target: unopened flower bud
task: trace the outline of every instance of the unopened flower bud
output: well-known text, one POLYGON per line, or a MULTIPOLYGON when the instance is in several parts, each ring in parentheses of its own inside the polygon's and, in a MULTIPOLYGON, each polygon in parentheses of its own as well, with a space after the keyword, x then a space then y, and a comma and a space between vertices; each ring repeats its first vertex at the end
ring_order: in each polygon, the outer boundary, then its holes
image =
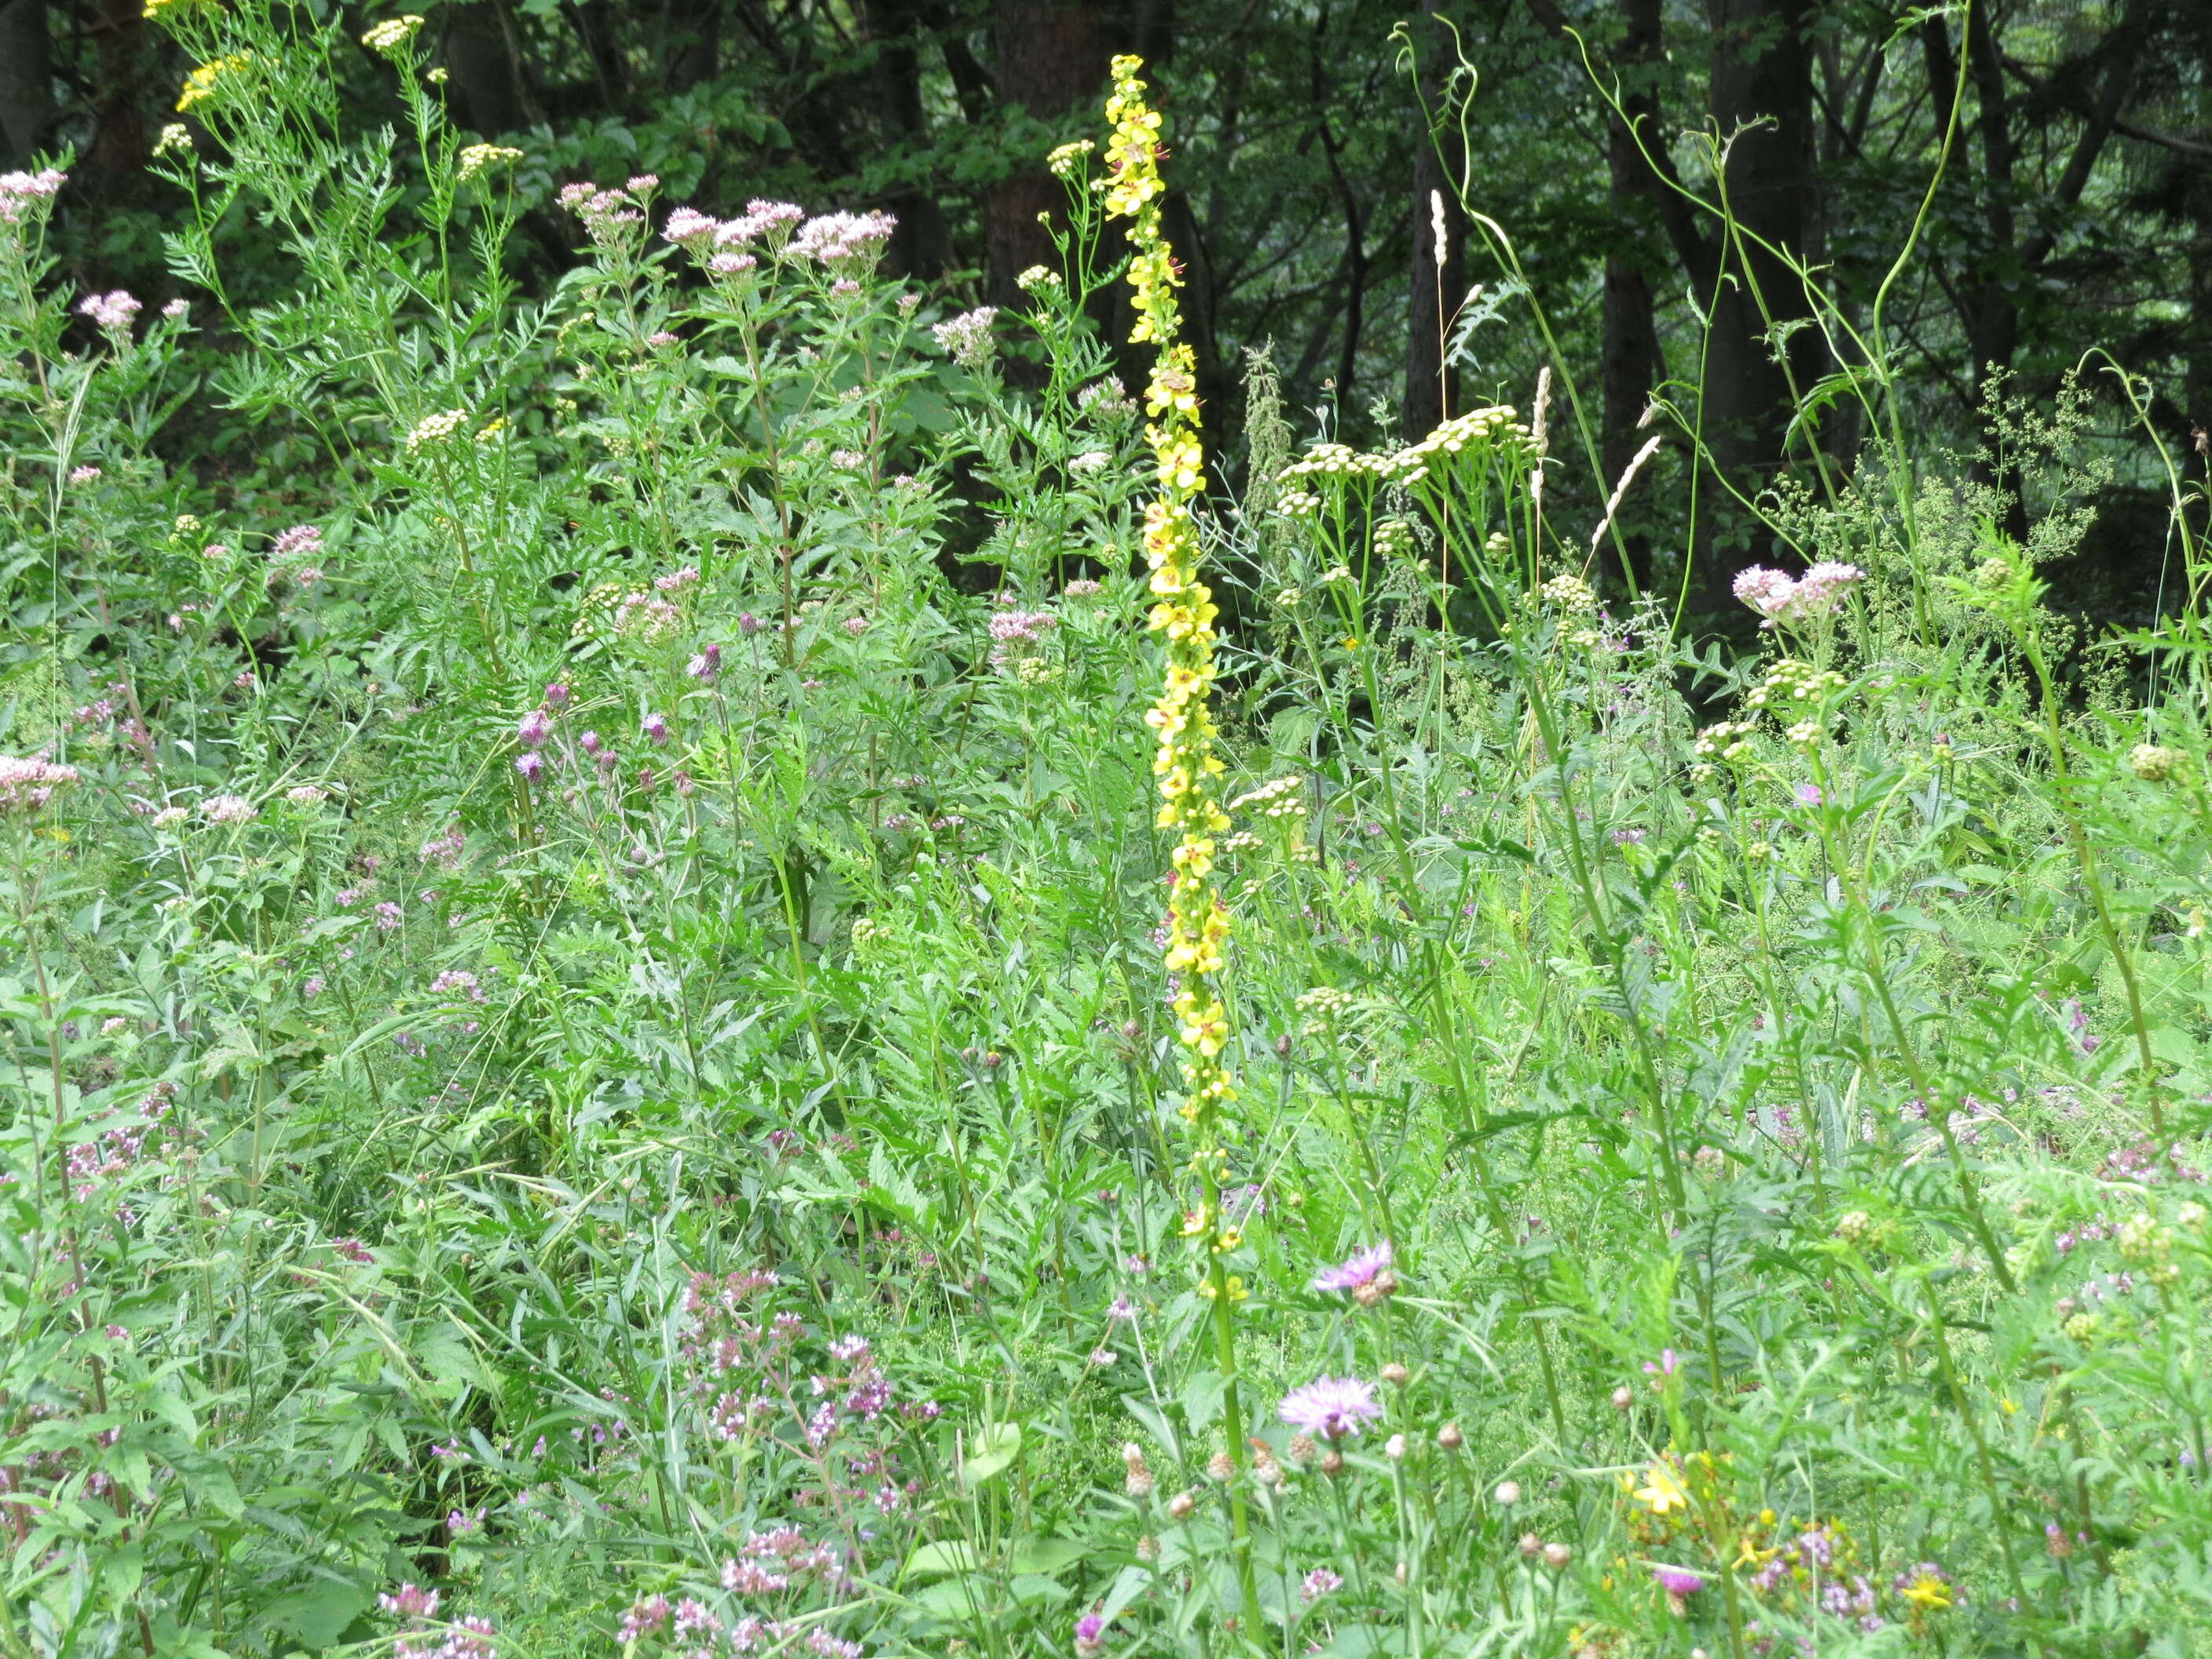
POLYGON ((1352 1299, 1362 1307, 1376 1307, 1387 1300, 1398 1289, 1398 1283, 1393 1273, 1385 1268, 1368 1280, 1354 1287, 1352 1291, 1352 1299))
POLYGON ((1571 1547, 1563 1542, 1555 1541, 1545 1544, 1541 1556, 1547 1566, 1556 1571, 1563 1571, 1571 1564, 1574 1555, 1571 1547))
POLYGON ((1393 1434, 1385 1443, 1385 1455, 1393 1462, 1401 1461, 1406 1455, 1407 1445, 1405 1435, 1401 1434, 1393 1434))
POLYGON ((1462 1433, 1455 1422, 1448 1422, 1437 1432, 1436 1443, 1440 1449, 1446 1451, 1458 1451, 1464 1443, 1462 1433))
POLYGON ((1226 1484, 1235 1474, 1235 1464, 1226 1452, 1217 1452, 1208 1461, 1206 1468, 1207 1477, 1218 1484, 1226 1484))
POLYGON ((1147 1464, 1141 1449, 1135 1442, 1125 1443, 1122 1450, 1126 1468, 1125 1489, 1130 1497, 1142 1499, 1151 1495, 1155 1489, 1156 1479, 1147 1464))
POLYGON ((1541 1552, 1542 1541, 1534 1532, 1528 1532, 1520 1538, 1518 1548, 1524 1558, 1535 1559, 1541 1552))
POLYGON ((1135 1546, 1136 1557, 1140 1562, 1150 1563, 1158 1558, 1158 1541, 1150 1534, 1140 1535, 1135 1546))
POLYGON ((1632 1390, 1625 1384, 1616 1387, 1611 1396, 1611 1403, 1616 1411, 1625 1413, 1632 1408, 1635 1398, 1632 1390))
POLYGON ((1320 1464, 1321 1470, 1325 1475, 1334 1476, 1341 1473, 1345 1466, 1345 1462, 1340 1452, 1332 1446, 1323 1453, 1320 1464))
POLYGON ((1395 1385, 1402 1386, 1409 1381, 1411 1373, 1406 1366, 1397 1362, 1390 1362, 1381 1367, 1381 1376, 1384 1382, 1395 1385))
POLYGON ((1510 1507, 1518 1503, 1522 1493, 1517 1482, 1509 1480, 1499 1483, 1494 1490, 1493 1496, 1495 1501, 1501 1506, 1510 1507))
POLYGON ((1302 1468, 1312 1462, 1318 1449, 1317 1443, 1306 1431, 1301 1431, 1292 1435, 1287 1445, 1287 1455, 1294 1464, 1302 1468))
POLYGON ((1178 1522, 1185 1520, 1191 1515, 1195 1507, 1195 1498, 1189 1491, 1177 1492, 1170 1501, 1167 1507, 1171 1518, 1178 1522))

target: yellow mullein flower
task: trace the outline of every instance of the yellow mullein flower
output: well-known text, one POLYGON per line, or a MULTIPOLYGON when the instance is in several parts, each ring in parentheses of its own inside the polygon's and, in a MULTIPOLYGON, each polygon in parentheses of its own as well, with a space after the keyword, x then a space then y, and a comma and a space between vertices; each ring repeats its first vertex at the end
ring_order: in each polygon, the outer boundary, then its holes
POLYGON ((1676 1509, 1688 1510, 1688 1495, 1673 1468, 1663 1462, 1655 1462, 1647 1470, 1645 1485, 1633 1492, 1636 1500, 1647 1505, 1654 1515, 1663 1517, 1676 1509))

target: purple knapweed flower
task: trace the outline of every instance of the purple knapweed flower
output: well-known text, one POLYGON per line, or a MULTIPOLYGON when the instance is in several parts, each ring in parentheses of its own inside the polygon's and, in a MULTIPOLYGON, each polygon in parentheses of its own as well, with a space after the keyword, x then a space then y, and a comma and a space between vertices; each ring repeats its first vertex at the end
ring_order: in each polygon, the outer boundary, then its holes
POLYGON ((1397 1287, 1393 1272, 1394 1255, 1392 1244, 1387 1240, 1378 1245, 1357 1251, 1340 1265, 1322 1270, 1311 1282, 1315 1291, 1349 1292, 1361 1306, 1374 1306, 1388 1297, 1397 1287))
POLYGON ((550 717, 543 708, 531 710, 523 716, 518 724, 516 735, 518 743, 526 750, 535 750, 543 746, 551 736, 551 725, 550 717))
POLYGON ((1103 1650, 1104 1620, 1099 1613, 1092 1613, 1085 1615, 1076 1622, 1074 1632, 1074 1648, 1080 1659, 1091 1659, 1103 1650))
POLYGON ((1382 1413, 1372 1384, 1356 1378, 1322 1376, 1287 1394, 1279 1407, 1279 1418, 1286 1424, 1331 1441, 1359 1433, 1362 1423, 1379 1419, 1382 1413))

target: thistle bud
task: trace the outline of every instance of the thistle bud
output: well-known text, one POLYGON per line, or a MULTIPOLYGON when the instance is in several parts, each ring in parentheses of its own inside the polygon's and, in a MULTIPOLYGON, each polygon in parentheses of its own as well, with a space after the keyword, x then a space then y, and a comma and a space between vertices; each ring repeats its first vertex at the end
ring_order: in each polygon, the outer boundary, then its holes
POLYGON ((1167 1507, 1170 1517, 1179 1522, 1187 1519, 1195 1509, 1195 1498, 1190 1492, 1185 1491, 1177 1493, 1170 1500, 1167 1507))
POLYGON ((1455 1422, 1448 1422, 1437 1433, 1436 1443, 1439 1449, 1449 1452, 1460 1450, 1464 1444, 1463 1435, 1455 1422))
POLYGON ((1140 1447, 1134 1441, 1125 1444, 1122 1452, 1126 1468, 1125 1490, 1130 1497, 1141 1499, 1150 1496, 1156 1488, 1156 1479, 1147 1464, 1140 1447))

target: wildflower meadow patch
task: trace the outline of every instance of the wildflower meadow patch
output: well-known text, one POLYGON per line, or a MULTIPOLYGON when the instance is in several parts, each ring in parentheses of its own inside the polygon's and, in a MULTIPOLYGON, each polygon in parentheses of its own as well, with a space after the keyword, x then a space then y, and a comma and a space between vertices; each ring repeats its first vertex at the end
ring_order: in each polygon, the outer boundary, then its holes
POLYGON ((72 291, 45 241, 70 161, 0 178, 9 629, 1 708, 0 1653, 12 1659, 356 1652, 411 1659, 555 1656, 1526 1656, 2212 1653, 2207 1014, 2208 674, 2194 476, 2168 475, 2182 607, 2124 640, 2085 642, 2043 602, 2093 466, 2076 394, 2022 427, 2035 499, 1912 451, 1880 376, 1878 320, 1848 387, 1884 441, 1822 494, 1774 490, 1756 504, 1778 551, 1733 577, 1748 644, 1703 644, 1616 554, 1640 453, 1594 526, 1547 511, 1546 479, 1589 469, 1563 378, 1461 410, 1404 445, 1297 439, 1264 353, 1244 365, 1241 439, 1215 449, 1173 234, 1170 125, 1136 58, 1115 61, 1098 138, 1051 149, 1059 255, 994 307, 887 275, 892 214, 763 198, 722 219, 640 174, 550 188, 579 263, 545 294, 510 280, 527 150, 462 141, 407 15, 349 34, 302 8, 167 0, 146 11, 194 54, 154 166, 172 189, 173 296, 72 291), (217 477, 167 436, 191 404, 293 434, 264 475, 217 477), (399 83, 409 124, 378 135, 333 125, 327 65, 356 46, 399 83), (223 262, 242 213, 297 277, 282 302, 234 306, 223 262), (222 373, 185 374, 192 331, 221 330, 222 373))

